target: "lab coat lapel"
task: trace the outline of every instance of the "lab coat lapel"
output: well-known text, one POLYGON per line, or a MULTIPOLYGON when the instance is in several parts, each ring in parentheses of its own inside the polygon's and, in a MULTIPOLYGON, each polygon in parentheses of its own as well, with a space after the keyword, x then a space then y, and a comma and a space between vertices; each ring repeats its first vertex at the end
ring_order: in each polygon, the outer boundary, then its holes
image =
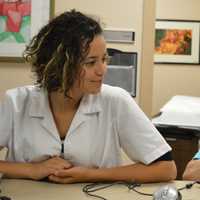
POLYGON ((100 102, 100 98, 99 95, 87 95, 85 96, 84 96, 75 115, 73 120, 72 121, 70 128, 67 135, 69 135, 73 133, 76 129, 90 119, 93 115, 98 113, 102 110, 100 102))
POLYGON ((70 128, 69 128, 67 136, 71 135, 79 126, 89 119, 89 116, 85 115, 82 113, 78 111, 77 112, 75 115, 73 120, 72 121, 70 128))
POLYGON ((54 121, 52 114, 49 108, 47 107, 44 111, 44 117, 42 121, 41 119, 41 125, 55 138, 60 141, 60 139, 59 134, 54 121))
POLYGON ((31 99, 31 103, 29 113, 30 117, 39 118, 40 118, 40 122, 41 126, 45 128, 52 136, 58 140, 59 140, 59 135, 54 121, 53 116, 49 107, 48 95, 47 92, 41 89, 40 90, 32 94, 31 99))

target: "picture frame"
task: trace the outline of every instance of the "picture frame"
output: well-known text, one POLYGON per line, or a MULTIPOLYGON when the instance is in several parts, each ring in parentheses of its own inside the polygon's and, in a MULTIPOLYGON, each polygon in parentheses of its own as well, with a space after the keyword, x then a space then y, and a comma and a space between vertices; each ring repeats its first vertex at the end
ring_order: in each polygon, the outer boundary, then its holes
POLYGON ((155 37, 154 58, 154 62, 157 63, 166 63, 166 64, 170 63, 179 64, 199 64, 199 56, 200 50, 199 52, 200 36, 200 25, 199 21, 195 21, 175 20, 158 20, 160 19, 156 20, 155 31, 155 37))
POLYGON ((51 0, 42 0, 14 1, 7 1, 5 0, 2 2, 8 5, 3 5, 4 9, 0 4, 0 60, 9 60, 22 59, 22 55, 24 50, 26 46, 30 41, 33 36, 39 31, 42 26, 48 22, 50 18, 51 6, 51 0), (22 5, 19 3, 25 3, 22 5), (30 5, 24 5, 28 3, 30 5), (18 6, 21 5, 21 7, 18 6))

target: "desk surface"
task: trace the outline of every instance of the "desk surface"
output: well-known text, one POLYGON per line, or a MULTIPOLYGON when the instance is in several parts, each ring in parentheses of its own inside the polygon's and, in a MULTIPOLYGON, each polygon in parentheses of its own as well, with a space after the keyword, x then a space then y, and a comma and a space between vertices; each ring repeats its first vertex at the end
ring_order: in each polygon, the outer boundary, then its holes
MULTIPOLYGON (((94 200, 97 198, 90 197, 82 192, 82 187, 86 184, 70 184, 66 185, 41 182, 25 180, 3 179, 0 185, 2 191, 2 195, 5 195, 12 198, 12 200, 46 200, 44 199, 53 200, 64 200, 68 199, 81 200, 94 200)), ((110 200, 130 200, 136 199, 139 200, 152 200, 152 196, 144 196, 137 193, 133 191, 129 191, 126 186, 120 185, 116 185, 109 188, 96 192, 95 194, 98 194, 110 200)), ((200 192, 200 185, 196 184, 190 189, 180 191, 183 196, 182 200, 199 200, 200 192)), ((136 189, 142 192, 152 193, 159 187, 167 184, 161 183, 163 184, 144 184, 140 187, 136 189)), ((175 184, 179 188, 184 186, 188 182, 184 181, 176 181, 169 184, 175 184)))

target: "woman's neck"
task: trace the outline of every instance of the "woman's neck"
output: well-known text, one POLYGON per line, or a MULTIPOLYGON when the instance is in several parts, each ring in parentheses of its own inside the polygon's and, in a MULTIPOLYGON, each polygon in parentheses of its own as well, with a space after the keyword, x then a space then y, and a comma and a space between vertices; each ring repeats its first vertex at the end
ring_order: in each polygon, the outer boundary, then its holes
POLYGON ((58 112, 65 112, 66 110, 73 109, 73 110, 78 108, 79 105, 82 98, 82 95, 76 95, 70 92, 69 95, 69 97, 65 97, 64 94, 64 93, 57 91, 53 92, 52 91, 49 95, 49 100, 51 109, 58 112))

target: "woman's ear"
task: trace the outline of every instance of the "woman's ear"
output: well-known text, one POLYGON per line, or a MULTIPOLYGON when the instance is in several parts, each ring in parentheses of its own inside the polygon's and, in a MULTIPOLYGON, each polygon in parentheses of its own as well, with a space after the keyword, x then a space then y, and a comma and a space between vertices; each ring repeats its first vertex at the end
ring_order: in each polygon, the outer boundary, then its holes
POLYGON ((82 68, 80 69, 78 75, 78 79, 81 80, 85 77, 85 74, 86 72, 84 67, 80 67, 82 68))
POLYGON ((77 76, 76 81, 77 79, 76 83, 79 85, 76 85, 80 88, 83 87, 83 82, 85 75, 85 71, 84 67, 82 67, 79 69, 79 73, 78 71, 77 76))

